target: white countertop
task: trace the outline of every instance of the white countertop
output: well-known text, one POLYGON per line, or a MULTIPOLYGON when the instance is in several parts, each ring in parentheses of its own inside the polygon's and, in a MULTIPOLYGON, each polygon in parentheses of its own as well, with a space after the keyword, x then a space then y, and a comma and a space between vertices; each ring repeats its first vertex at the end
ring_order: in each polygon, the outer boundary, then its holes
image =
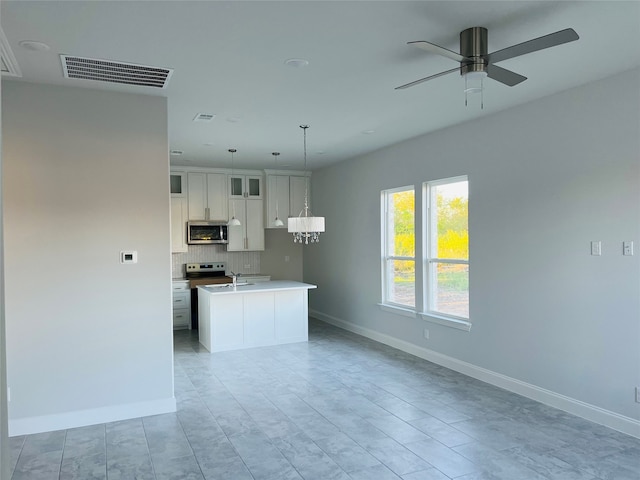
POLYGON ((317 288, 316 285, 309 284, 295 281, 281 280, 264 282, 260 282, 253 284, 242 285, 242 277, 240 277, 239 284, 235 287, 229 285, 231 284, 203 285, 197 287, 199 291, 203 291, 213 295, 238 294, 242 294, 258 292, 264 292, 286 290, 311 289, 317 288))

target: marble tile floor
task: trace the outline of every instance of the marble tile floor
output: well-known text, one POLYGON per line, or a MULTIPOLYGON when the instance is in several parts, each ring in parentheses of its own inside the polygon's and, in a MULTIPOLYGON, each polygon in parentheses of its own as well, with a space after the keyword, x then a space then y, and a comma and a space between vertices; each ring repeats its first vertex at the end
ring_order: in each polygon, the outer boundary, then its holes
POLYGON ((310 319, 310 342, 240 351, 211 354, 199 346, 196 332, 175 332, 175 387, 178 409, 176 413, 53 432, 10 438, 13 479, 205 480, 350 480, 640 480, 640 440, 510 393, 337 328, 310 319))

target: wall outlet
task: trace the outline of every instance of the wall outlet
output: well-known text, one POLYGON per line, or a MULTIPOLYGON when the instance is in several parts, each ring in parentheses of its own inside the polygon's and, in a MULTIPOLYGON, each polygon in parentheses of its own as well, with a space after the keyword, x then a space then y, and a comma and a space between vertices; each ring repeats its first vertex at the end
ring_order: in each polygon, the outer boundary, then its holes
POLYGON ((284 261, 287 262, 291 261, 290 260, 290 255, 289 257, 288 255, 284 257, 284 261))
POLYGON ((633 245, 633 241, 624 241, 623 244, 623 255, 628 256, 633 256, 634 254, 633 245))
POLYGON ((635 390, 635 401, 638 403, 640 403, 640 387, 636 387, 635 390))
POLYGON ((594 256, 600 256, 601 254, 601 242, 599 241, 592 241, 591 244, 591 255, 594 256))
POLYGON ((425 327, 423 334, 425 339, 429 339, 430 337, 430 333, 428 329, 426 328, 425 327))
POLYGON ((249 264, 245 264, 244 267, 246 269, 250 269, 251 267, 251 265, 249 264))

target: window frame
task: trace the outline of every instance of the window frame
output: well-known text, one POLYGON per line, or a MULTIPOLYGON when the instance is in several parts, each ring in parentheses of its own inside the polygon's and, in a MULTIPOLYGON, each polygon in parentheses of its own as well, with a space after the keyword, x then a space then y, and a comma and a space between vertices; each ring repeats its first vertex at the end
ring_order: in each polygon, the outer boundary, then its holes
MULTIPOLYGON (((435 303, 434 299, 436 294, 435 290, 437 270, 437 263, 451 264, 460 264, 467 265, 470 270, 470 254, 468 259, 446 258, 440 258, 435 255, 437 240, 437 214, 432 207, 434 187, 467 181, 467 199, 470 199, 468 190, 469 180, 467 175, 458 176, 423 182, 422 187, 423 211, 422 252, 423 292, 424 311, 421 315, 423 319, 444 325, 469 331, 471 327, 470 317, 465 317, 443 312, 432 308, 435 303)), ((470 216, 467 212, 467 225, 470 216)), ((470 285, 467 289, 467 296, 470 291, 470 285)))
POLYGON ((392 266, 394 261, 412 261, 414 265, 414 275, 417 275, 418 262, 416 252, 417 243, 414 247, 414 253, 413 257, 389 255, 390 245, 394 245, 395 241, 395 235, 393 229, 394 223, 390 222, 389 201, 391 195, 398 193, 412 191, 414 196, 414 208, 413 212, 414 222, 414 240, 416 237, 416 210, 415 206, 416 194, 416 185, 407 185, 405 186, 381 190, 381 197, 381 298, 380 306, 384 309, 388 309, 393 312, 408 316, 414 316, 417 308, 417 292, 415 280, 413 285, 414 295, 414 306, 397 302, 390 300, 391 294, 391 283, 395 278, 392 272, 392 266))

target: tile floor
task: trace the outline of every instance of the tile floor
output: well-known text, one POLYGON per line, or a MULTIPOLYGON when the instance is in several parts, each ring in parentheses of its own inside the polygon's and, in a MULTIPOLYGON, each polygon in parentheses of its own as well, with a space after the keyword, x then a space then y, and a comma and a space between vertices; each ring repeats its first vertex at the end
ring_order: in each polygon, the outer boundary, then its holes
POLYGON ((327 324, 311 320, 309 342, 211 355, 199 346, 195 332, 183 331, 175 333, 175 365, 177 413, 20 437, 11 438, 13 479, 204 480, 286 480, 290 479, 421 480, 640 480, 640 440, 617 432, 472 379, 327 324))

